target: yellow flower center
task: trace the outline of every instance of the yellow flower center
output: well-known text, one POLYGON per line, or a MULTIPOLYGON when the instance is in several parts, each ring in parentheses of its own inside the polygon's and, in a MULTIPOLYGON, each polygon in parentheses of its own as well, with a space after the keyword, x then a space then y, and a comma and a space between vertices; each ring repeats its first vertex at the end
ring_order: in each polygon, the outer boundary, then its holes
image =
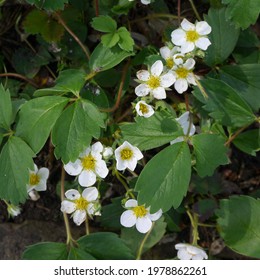
POLYGON ((95 170, 96 160, 96 159, 90 154, 86 156, 82 158, 81 157, 81 161, 83 168, 83 169, 88 170, 93 170, 91 171, 95 170))
POLYGON ((151 76, 149 80, 147 81, 147 85, 152 89, 154 89, 160 86, 160 78, 157 76, 151 76))
POLYGON ((179 79, 186 78, 187 78, 188 75, 190 71, 187 69, 183 67, 181 67, 175 70, 175 71, 179 79))
POLYGON ((188 42, 193 42, 193 43, 199 39, 200 35, 194 30, 189 30, 191 31, 187 31, 186 34, 186 38, 188 42))
POLYGON ((85 199, 82 197, 78 198, 80 199, 75 200, 76 208, 78 210, 86 210, 88 206, 89 202, 85 199))
POLYGON ((167 58, 166 61, 166 65, 169 69, 173 69, 171 68, 175 65, 174 64, 173 58, 167 58))
POLYGON ((133 151, 132 150, 128 148, 123 148, 125 149, 122 149, 120 153, 121 157, 122 158, 120 159, 127 160, 131 159, 133 155, 133 151))
POLYGON ((35 174, 36 173, 32 173, 31 175, 30 173, 29 184, 32 185, 38 185, 40 181, 40 179, 39 175, 35 174))
POLYGON ((132 209, 136 217, 139 218, 144 217, 148 212, 148 210, 143 206, 137 206, 132 209))
POLYGON ((141 114, 145 114, 149 112, 148 107, 148 106, 142 103, 139 104, 139 110, 143 113, 141 114))

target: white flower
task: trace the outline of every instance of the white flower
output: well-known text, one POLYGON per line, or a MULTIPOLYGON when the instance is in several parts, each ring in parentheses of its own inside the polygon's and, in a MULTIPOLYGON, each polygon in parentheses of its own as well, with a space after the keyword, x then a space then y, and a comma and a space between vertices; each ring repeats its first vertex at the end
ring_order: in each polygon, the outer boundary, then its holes
POLYGON ((108 159, 113 155, 113 151, 112 147, 105 147, 103 150, 102 155, 104 159, 108 159))
POLYGON ((175 249, 178 250, 177 255, 177 257, 181 260, 199 260, 208 259, 208 257, 205 251, 195 246, 193 246, 189 244, 180 243, 175 245, 175 249))
POLYGON ((149 106, 146 102, 142 101, 140 101, 136 104, 135 109, 136 111, 139 116, 144 116, 142 117, 148 118, 154 114, 154 110, 150 104, 149 106))
POLYGON ((145 5, 147 5, 151 3, 151 0, 141 0, 141 3, 145 5))
POLYGON ((7 208, 8 214, 12 217, 18 216, 21 212, 21 208, 18 206, 16 206, 12 204, 6 203, 7 204, 7 208))
POLYGON ((138 202, 134 199, 130 199, 125 203, 125 207, 129 210, 124 211, 121 216, 120 218, 120 222, 123 226, 127 227, 131 227, 135 225, 136 225, 137 230, 142 233, 146 233, 150 230, 152 226, 152 222, 157 220, 161 217, 162 213, 161 209, 155 213, 151 215, 149 207, 147 208, 146 209, 144 205, 138 206, 138 202))
POLYGON ((151 67, 150 71, 145 70, 141 70, 137 72, 137 77, 141 83, 142 84, 138 85, 135 89, 135 92, 137 96, 147 96, 150 92, 152 96, 157 99, 164 99, 166 98, 166 94, 165 89, 166 89, 172 85, 175 81, 175 79, 174 75, 170 72, 166 73, 167 74, 162 74, 163 70, 163 65, 162 61, 158 60, 151 67))
POLYGON ((167 46, 165 46, 160 48, 160 53, 162 57, 166 62, 166 66, 168 69, 172 69, 174 65, 178 64, 183 63, 183 59, 184 55, 180 53, 180 48, 176 46, 171 49, 167 46))
POLYGON ((39 191, 46 191, 47 187, 47 180, 49 176, 49 171, 46 167, 40 168, 38 171, 38 167, 34 164, 34 170, 29 170, 29 183, 25 186, 27 186, 27 191, 29 195, 33 200, 37 200, 39 198, 39 194, 37 197, 37 199, 34 199, 35 195, 33 195, 39 191))
POLYGON ((127 169, 125 168, 129 168, 133 172, 137 164, 137 161, 144 157, 140 150, 136 147, 131 145, 129 142, 125 141, 124 142, 124 143, 115 150, 115 155, 117 163, 116 164, 116 168, 121 171, 127 169))
POLYGON ((180 92, 180 94, 184 92, 188 89, 188 86, 189 84, 196 85, 196 83, 194 75, 192 71, 195 65, 195 60, 191 58, 188 58, 184 64, 180 64, 173 67, 173 74, 175 75, 176 81, 174 84, 174 87, 179 94, 180 92))
MULTIPOLYGON (((190 113, 187 111, 178 118, 176 118, 176 120, 180 125, 182 127, 184 136, 191 136, 195 134, 196 129, 193 123, 190 122, 190 113)), ((170 144, 172 144, 184 141, 184 137, 182 136, 180 136, 170 142, 170 144)))
POLYGON ((77 190, 71 189, 67 191, 66 191, 65 195, 66 199, 61 202, 61 211, 66 213, 68 214, 72 214, 73 220, 76 225, 80 225, 81 224, 86 220, 87 214, 91 217, 93 215, 100 215, 99 211, 97 211, 98 197, 98 192, 97 188, 93 187, 85 188, 81 195, 77 190))
POLYGON ((181 28, 174 30, 171 34, 171 39, 173 44, 181 47, 181 52, 183 53, 187 53, 193 51, 196 47, 205 51, 211 43, 209 39, 205 36, 207 35, 211 32, 211 28, 208 23, 204 21, 196 22, 195 25, 191 23, 188 20, 184 19, 181 23, 181 28))
POLYGON ((84 152, 80 154, 78 159, 74 162, 70 162, 63 166, 65 170, 69 175, 75 176, 79 175, 78 180, 80 185, 84 187, 88 187, 93 185, 96 181, 96 177, 105 178, 108 173, 108 169, 104 160, 102 160, 102 154, 103 148, 102 143, 98 142, 87 148, 84 152))

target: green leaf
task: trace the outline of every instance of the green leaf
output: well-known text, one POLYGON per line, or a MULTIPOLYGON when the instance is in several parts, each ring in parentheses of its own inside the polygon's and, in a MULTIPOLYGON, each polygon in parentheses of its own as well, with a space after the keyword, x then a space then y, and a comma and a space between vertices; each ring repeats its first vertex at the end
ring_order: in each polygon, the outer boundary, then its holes
POLYGON ((68 3, 68 0, 54 0, 56 1, 50 0, 26 0, 28 3, 33 4, 38 8, 42 9, 43 8, 47 10, 54 11, 59 10, 63 10, 66 3, 68 3))
POLYGON ((104 122, 101 114, 95 105, 89 101, 80 99, 68 107, 60 116, 55 125, 53 129, 52 136, 52 141, 55 147, 55 154, 57 158, 61 158, 64 163, 66 163, 70 161, 74 162, 78 157, 81 152, 91 144, 92 137, 98 138, 100 135, 100 127, 104 127, 104 122))
POLYGON ((50 242, 41 242, 43 243, 38 243, 27 247, 22 256, 22 259, 27 260, 63 260, 67 259, 67 248, 66 244, 62 243, 50 242))
POLYGON ((109 48, 111 48, 117 44, 120 38, 118 34, 119 33, 110 33, 106 34, 102 36, 101 37, 101 41, 103 45, 109 48))
POLYGON ((134 54, 133 53, 124 51, 122 50, 117 46, 115 46, 112 48, 105 47, 101 42, 94 50, 92 54, 91 55, 89 63, 91 68, 93 72, 99 72, 107 70, 119 64, 121 61, 130 56, 134 54))
POLYGON ((17 205, 24 202, 27 198, 27 192, 26 185, 29 180, 29 169, 33 170, 33 162, 32 157, 34 156, 34 152, 30 148, 23 140, 17 137, 13 136, 8 139, 1 152, 0 157, 0 198, 11 202, 12 204, 17 205))
POLYGON ((191 173, 191 160, 189 148, 186 142, 180 142, 167 147, 152 158, 143 169, 137 181, 135 190, 139 191, 138 200, 139 204, 144 204, 147 206, 151 206, 151 213, 158 211, 161 208, 164 212, 168 210, 172 207, 177 208, 180 204, 188 189, 191 173))
POLYGON ((133 40, 129 31, 124 27, 120 27, 118 30, 118 34, 120 38, 119 43, 120 48, 128 52, 134 51, 133 50, 134 44, 134 40, 133 40))
POLYGON ((50 132, 56 121, 60 115, 63 109, 70 100, 64 97, 53 96, 51 97, 40 97, 29 101, 24 104, 21 108, 19 115, 19 119, 16 130, 16 135, 21 137, 23 139, 28 143, 35 153, 38 153, 42 148, 46 142, 50 134, 50 132))
POLYGON ((161 112, 157 112, 149 118, 137 117, 136 119, 136 123, 127 123, 120 126, 121 131, 123 136, 123 140, 129 141, 132 145, 137 146, 142 150, 147 150, 159 147, 170 142, 170 141, 184 134, 172 114, 163 111, 161 112))
POLYGON ((0 147, 4 136, 3 137, 3 132, 2 134, 0 130, 0 147))
POLYGON ((196 160, 196 165, 195 165, 197 172, 200 177, 211 176, 219 165, 223 165, 228 163, 229 161, 227 154, 228 149, 225 145, 225 139, 217 134, 210 134, 200 133, 202 134, 194 135, 191 139, 194 148, 194 152, 196 160))
POLYGON ((204 88, 208 96, 205 100, 198 88, 197 88, 192 92, 198 100, 205 104, 203 107, 206 111, 208 111, 210 116, 222 124, 228 126, 239 127, 247 125, 251 123, 256 119, 251 109, 247 103, 241 98, 235 90, 224 82, 220 80, 210 78, 206 78, 208 79, 201 80, 201 84, 204 88))
POLYGON ((243 29, 245 29, 251 25, 251 24, 255 24, 260 12, 260 8, 259 1, 257 0, 222 0, 222 4, 227 4, 226 17, 227 19, 231 19, 235 24, 243 29))
POLYGON ((9 89, 5 90, 2 84, 0 84, 0 127, 5 128, 3 129, 9 130, 12 120, 12 106, 10 94, 9 89))
POLYGON ((80 248, 76 247, 71 247, 67 259, 70 260, 95 260, 95 258, 91 255, 80 248))
MULTIPOLYGON (((143 240, 145 235, 137 231, 135 227, 131 228, 123 228, 121 232, 121 237, 122 239, 129 248, 131 248, 132 253, 136 256, 138 252, 138 250, 143 240)), ((159 220, 155 222, 154 226, 145 243, 142 252, 143 253, 150 249, 151 248, 161 240, 165 233, 167 224, 164 222, 164 218, 160 218, 159 220)))
POLYGON ((207 16, 204 17, 208 23, 212 28, 212 32, 208 35, 211 44, 207 50, 205 59, 206 65, 213 66, 217 64, 221 64, 223 62, 227 59, 234 49, 238 39, 239 35, 239 31, 230 21, 226 20, 225 14, 226 10, 224 8, 220 9, 210 9, 207 16))
POLYGON ((91 26, 96 30, 102 32, 106 32, 113 33, 115 32, 117 28, 117 24, 116 21, 109 16, 100 15, 99 17, 95 17, 92 19, 91 26))
POLYGON ((260 209, 260 200, 247 196, 233 196, 229 199, 225 199, 221 200, 220 205, 220 209, 216 211, 218 217, 217 221, 219 230, 221 236, 224 240, 227 246, 228 246, 233 250, 241 254, 251 257, 256 258, 260 258, 260 215, 259 217, 260 209))
POLYGON ((256 152, 260 151, 260 130, 258 129, 254 129, 247 131, 240 134, 234 139, 232 143, 238 148, 242 151, 250 155, 255 156, 256 156, 256 152))
POLYGON ((97 259, 102 260, 111 260, 130 259, 134 258, 130 250, 125 244, 116 234, 108 232, 97 232, 87 236, 81 237, 78 241, 79 246, 85 251, 92 255, 97 259))
POLYGON ((260 81, 259 77, 260 69, 260 64, 249 64, 245 65, 228 65, 220 68, 220 78, 229 85, 234 88, 241 98, 245 100, 249 104, 253 110, 257 112, 260 107, 260 81))

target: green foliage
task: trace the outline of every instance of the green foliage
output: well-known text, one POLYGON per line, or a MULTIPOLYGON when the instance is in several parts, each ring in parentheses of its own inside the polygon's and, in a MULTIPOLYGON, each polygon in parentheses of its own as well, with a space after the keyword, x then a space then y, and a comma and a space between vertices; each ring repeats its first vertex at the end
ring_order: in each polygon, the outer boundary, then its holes
POLYGON ((9 90, 5 90, 2 84, 0 84, 0 128, 5 128, 3 129, 9 130, 12 120, 12 106, 10 94, 9 90))
POLYGON ((22 138, 28 143, 35 153, 38 153, 42 148, 46 142, 50 134, 50 132, 56 121, 64 108, 70 99, 64 97, 54 96, 52 97, 40 97, 29 101, 24 104, 21 109, 19 115, 19 121, 17 125, 16 131, 16 135, 22 138))
POLYGON ((63 6, 68 3, 68 0, 54 0, 56 1, 50 0, 26 0, 27 2, 36 6, 37 8, 44 9, 52 11, 61 10, 65 7, 63 6))
POLYGON ((123 139, 136 146, 142 150, 147 150, 159 147, 170 142, 183 134, 183 133, 174 117, 169 113, 165 111, 157 112, 152 116, 148 118, 137 117, 135 123, 130 123, 122 124, 120 127, 123 137, 123 139))
MULTIPOLYGON (((141 233, 140 233, 134 228, 123 228, 121 233, 121 237, 122 239, 125 243, 131 250, 134 256, 137 256, 138 251, 143 240, 145 235, 141 233)), ((142 252, 143 253, 150 249, 161 240, 161 239, 164 235, 166 231, 166 225, 168 225, 164 222, 164 218, 161 218, 157 221, 156 221, 151 232, 148 237, 144 244, 144 246, 142 252)))
POLYGON ((257 0, 222 0, 222 4, 227 4, 226 17, 227 19, 231 19, 235 24, 243 29, 248 28, 251 24, 255 24, 260 12, 260 8, 259 1, 257 0))
POLYGON ((210 66, 212 66, 223 63, 227 59, 234 49, 238 39, 239 35, 239 29, 234 26, 228 19, 227 21, 225 15, 226 11, 223 7, 222 9, 210 9, 207 16, 204 17, 208 23, 212 28, 212 32, 208 36, 211 42, 211 44, 208 49, 206 53, 205 62, 210 66))
POLYGON ((200 177, 211 176, 219 165, 228 164, 229 160, 227 156, 227 147, 225 147, 225 139, 218 135, 214 134, 209 134, 201 133, 192 137, 192 143, 194 148, 194 152, 196 160, 196 165, 195 165, 197 173, 200 177))
POLYGON ((105 16, 101 15, 101 16, 93 18, 91 24, 92 27, 96 30, 102 32, 107 32, 111 33, 115 32, 117 28, 117 24, 115 20, 114 20, 110 17, 109 16, 105 16))
POLYGON ((235 90, 224 82, 220 80, 208 78, 200 82, 206 91, 208 98, 205 99, 202 95, 199 89, 196 88, 193 92, 196 98, 200 100, 204 104, 203 107, 209 114, 213 118, 218 122, 222 124, 227 126, 238 127, 248 125, 254 121, 255 117, 251 109, 247 103, 243 100, 235 90))
POLYGON ((2 149, 0 156, 0 198, 9 201, 15 205, 25 202, 27 198, 27 192, 26 185, 29 181, 29 169, 33 170, 33 162, 32 158, 34 155, 34 153, 28 145, 19 137, 11 136, 6 143, 2 149))
POLYGON ((70 161, 74 162, 78 157, 81 152, 91 144, 92 137, 99 138, 100 134, 100 128, 104 127, 104 123, 102 115, 94 104, 86 100, 80 99, 65 109, 57 121, 53 129, 52 137, 52 141, 55 147, 55 154, 57 158, 61 158, 64 163, 66 163, 70 161))
POLYGON ((220 205, 220 209, 216 211, 218 217, 217 222, 219 227, 219 231, 221 236, 224 240, 227 245, 233 250, 241 254, 252 257, 256 258, 260 258, 260 218, 259 214, 260 208, 260 199, 255 199, 249 196, 233 196, 228 199, 222 199, 220 205))
POLYGON ((166 148, 154 156, 146 165, 138 178, 135 189, 138 191, 138 200, 139 204, 145 204, 147 207, 151 205, 151 213, 155 212, 161 208, 164 212, 168 210, 172 207, 177 208, 182 201, 188 189, 191 173, 191 160, 189 148, 186 142, 179 143, 176 143, 166 148))

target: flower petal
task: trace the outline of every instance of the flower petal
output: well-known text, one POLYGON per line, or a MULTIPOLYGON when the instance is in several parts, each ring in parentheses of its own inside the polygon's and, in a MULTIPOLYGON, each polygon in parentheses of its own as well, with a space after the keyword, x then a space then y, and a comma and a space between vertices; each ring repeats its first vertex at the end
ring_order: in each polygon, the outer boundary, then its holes
POLYGON ((33 189, 34 190, 29 191, 28 194, 30 196, 31 200, 36 201, 40 198, 40 196, 37 191, 33 189))
POLYGON ((163 87, 159 87, 157 88, 156 88, 152 90, 151 91, 151 92, 154 97, 154 98, 159 99, 165 99, 166 97, 166 93, 164 88, 163 87))
POLYGON ((175 244, 175 249, 178 250, 184 248, 188 247, 187 246, 187 244, 183 243, 177 243, 179 244, 175 244))
POLYGON ((205 37, 202 37, 198 39, 195 43, 196 47, 197 47, 205 51, 211 44, 210 40, 209 39, 205 37))
POLYGON ((170 58, 171 54, 171 51, 169 47, 165 46, 160 48, 160 52, 161 56, 165 59, 170 58))
POLYGON ((187 79, 188 83, 193 85, 197 85, 194 74, 193 73, 189 73, 187 77, 187 79))
POLYGON ((172 43, 178 46, 182 46, 186 41, 186 35, 185 31, 184 31, 181 29, 178 29, 174 30, 171 34, 171 39, 172 43))
POLYGON ((146 217, 138 218, 137 217, 136 226, 137 230, 141 233, 146 233, 150 230, 152 226, 152 221, 148 218, 150 217, 144 216, 146 217))
POLYGON ((75 224, 79 226, 80 225, 86 220, 86 211, 84 210, 76 210, 74 214, 73 215, 73 220, 75 224))
POLYGON ((88 187, 94 185, 96 181, 96 175, 93 171, 85 170, 79 175, 79 176, 78 180, 80 185, 84 187, 88 187))
POLYGON ((161 60, 157 60, 151 67, 151 74, 154 76, 160 76, 163 70, 163 64, 161 60))
POLYGON ((133 159, 127 160, 125 162, 126 167, 130 169, 132 171, 134 171, 136 167, 137 163, 137 159, 135 158, 131 158, 133 159))
POLYGON ((96 187, 89 187, 85 189, 84 190, 82 193, 82 197, 86 199, 88 202, 95 201, 98 197, 98 191, 96 187))
POLYGON ((73 189, 71 189, 65 192, 65 197, 69 199, 70 200, 74 200, 79 199, 81 195, 80 194, 77 190, 73 189))
POLYGON ((155 213, 151 214, 149 214, 149 219, 150 217, 151 221, 155 221, 159 219, 162 215, 162 210, 161 209, 159 210, 155 213))
POLYGON ((184 63, 183 67, 189 70, 193 69, 195 65, 195 60, 191 58, 187 59, 188 60, 184 63))
POLYGON ((184 248, 180 249, 177 253, 177 257, 181 260, 190 260, 192 256, 193 255, 191 255, 187 252, 186 248, 184 248))
POLYGON ((41 179, 37 186, 36 186, 33 188, 37 191, 46 191, 47 189, 47 187, 46 180, 43 180, 41 179))
POLYGON ((109 171, 104 160, 99 160, 96 162, 95 171, 96 173, 99 177, 104 178, 107 176, 109 171))
POLYGON ((181 137, 178 137, 175 139, 171 141, 170 142, 171 146, 172 145, 176 143, 178 143, 184 141, 184 137, 180 136, 181 137))
POLYGON ((130 199, 126 201, 125 206, 127 208, 134 207, 138 206, 137 200, 133 199, 130 199))
POLYGON ((116 166, 117 170, 122 171, 126 169, 127 167, 126 161, 125 161, 120 158, 116 158, 117 162, 116 161, 116 166))
POLYGON ((61 203, 61 209, 60 209, 61 211, 66 213, 69 214, 73 213, 76 209, 76 207, 75 203, 71 202, 72 201, 63 200, 61 203))
POLYGON ((185 42, 185 43, 181 45, 181 51, 184 55, 185 54, 194 50, 195 46, 193 42, 185 42))
POLYGON ((135 213, 131 210, 127 210, 123 212, 120 218, 120 221, 121 225, 125 226, 126 227, 131 227, 135 225, 136 223, 137 218, 136 217, 134 214, 135 213))
POLYGON ((148 85, 146 84, 142 84, 138 85, 135 89, 135 93, 136 95, 141 97, 144 96, 148 95, 150 91, 150 89, 148 85))
POLYGON ((133 147, 134 155, 134 157, 138 160, 142 159, 143 158, 143 154, 141 152, 137 147, 133 147))
POLYGON ((212 29, 210 25, 205 21, 199 21, 201 22, 197 22, 196 25, 196 30, 199 35, 209 35, 207 34, 211 33, 212 29))
POLYGON ((42 169, 41 167, 37 173, 40 177, 42 180, 46 181, 48 179, 49 175, 49 169, 44 167, 42 169))
POLYGON ((175 76, 170 72, 169 72, 165 74, 160 77, 160 82, 161 86, 165 88, 169 87, 174 84, 174 83, 176 80, 175 76))
POLYGON ((80 174, 82 170, 82 165, 80 160, 78 159, 74 162, 70 162, 64 165, 64 168, 65 170, 69 175, 76 176, 80 174))
POLYGON ((182 29, 186 31, 195 30, 195 25, 187 20, 187 19, 184 18, 181 23, 181 25, 182 29))
POLYGON ((179 94, 180 92, 180 94, 184 92, 188 89, 188 84, 186 80, 187 79, 177 79, 177 80, 174 85, 174 87, 179 94))
POLYGON ((136 74, 138 79, 145 82, 149 80, 150 76, 150 75, 149 71, 145 70, 141 70, 136 73, 138 74, 136 74))
POLYGON ((103 150, 103 144, 102 146, 101 142, 97 141, 99 142, 97 142, 91 146, 91 151, 95 153, 101 153, 103 150))

